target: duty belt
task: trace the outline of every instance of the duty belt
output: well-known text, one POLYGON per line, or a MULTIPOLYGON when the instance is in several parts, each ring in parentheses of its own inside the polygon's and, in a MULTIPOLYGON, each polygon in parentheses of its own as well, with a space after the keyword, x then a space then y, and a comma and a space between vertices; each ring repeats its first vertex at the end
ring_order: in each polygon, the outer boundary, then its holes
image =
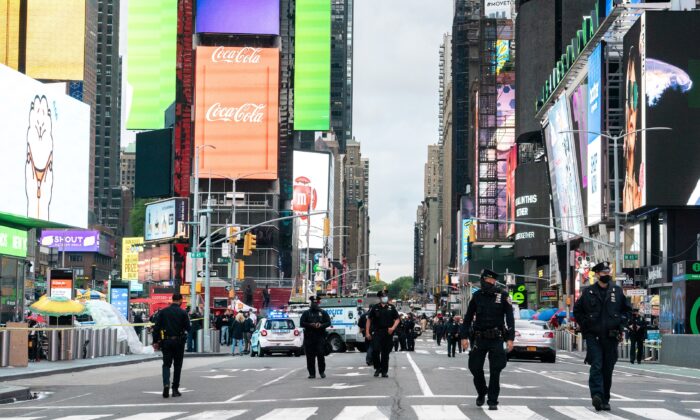
POLYGON ((474 333, 475 338, 480 339, 499 339, 503 338, 503 331, 499 328, 491 328, 491 329, 476 331, 474 333))

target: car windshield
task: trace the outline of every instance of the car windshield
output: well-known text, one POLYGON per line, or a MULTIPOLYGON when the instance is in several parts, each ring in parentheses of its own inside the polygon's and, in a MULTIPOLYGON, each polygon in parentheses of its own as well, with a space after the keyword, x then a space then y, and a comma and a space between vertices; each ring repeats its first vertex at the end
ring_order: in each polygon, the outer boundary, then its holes
POLYGON ((516 320, 515 324, 515 328, 518 329, 537 329, 548 330, 549 328, 545 322, 539 321, 534 321, 516 320))
POLYGON ((292 330, 296 327, 293 321, 289 319, 283 319, 281 320, 267 320, 264 328, 270 330, 292 330))

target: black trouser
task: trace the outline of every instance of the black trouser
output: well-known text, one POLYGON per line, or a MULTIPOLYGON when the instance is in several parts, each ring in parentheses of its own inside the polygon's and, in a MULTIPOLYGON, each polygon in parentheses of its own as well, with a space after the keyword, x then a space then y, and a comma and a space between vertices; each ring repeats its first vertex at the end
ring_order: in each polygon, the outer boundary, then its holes
POLYGON ((640 337, 639 338, 632 336, 630 338, 630 362, 633 364, 636 358, 637 363, 641 363, 642 359, 644 355, 644 339, 640 337), (634 356, 636 352, 636 357, 634 356))
POLYGON ((500 391, 500 374, 507 364, 506 352, 503 345, 504 343, 502 339, 485 339, 481 338, 477 339, 470 352, 468 365, 473 377, 474 385, 479 396, 488 395, 488 405, 497 405, 500 391), (487 388, 485 377, 484 364, 488 353, 490 375, 489 384, 487 388))
POLYGON ((589 380, 589 388, 591 397, 598 395, 602 398, 603 402, 607 404, 610 399, 610 392, 614 367, 618 357, 618 340, 613 338, 604 338, 586 337, 587 352, 586 359, 590 365, 589 380))
POLYGON ((366 355, 365 359, 367 364, 372 364, 373 362, 373 350, 374 344, 373 346, 374 341, 372 340, 368 340, 370 341, 365 341, 366 345, 366 355))
POLYGON ((407 347, 408 351, 414 351, 415 349, 415 338, 412 333, 407 336, 407 347))
POLYGON ((452 338, 448 337, 447 341, 448 343, 447 348, 447 352, 448 356, 450 356, 454 357, 455 355, 457 344, 459 340, 456 338, 452 338))
POLYGON ((399 335, 399 342, 401 351, 405 351, 407 348, 407 337, 404 333, 403 335, 399 335))
POLYGON ((321 375, 325 372, 325 338, 323 337, 305 338, 304 346, 305 354, 306 354, 307 368, 309 375, 315 376, 316 372, 316 361, 318 361, 318 370, 321 375))
POLYGON ((392 347, 392 335, 388 333, 387 329, 382 329, 374 332, 372 336, 373 346, 373 362, 375 370, 378 370, 382 373, 388 373, 389 361, 389 357, 392 347))
POLYGON ((170 386, 170 368, 174 363, 174 372, 172 384, 172 388, 178 388, 180 384, 181 373, 183 362, 185 346, 185 342, 182 340, 178 340, 166 339, 161 342, 161 348, 163 356, 162 374, 163 384, 165 386, 170 386))
POLYGON ((437 335, 436 339, 437 341, 437 345, 440 346, 441 344, 442 337, 441 335, 437 335))

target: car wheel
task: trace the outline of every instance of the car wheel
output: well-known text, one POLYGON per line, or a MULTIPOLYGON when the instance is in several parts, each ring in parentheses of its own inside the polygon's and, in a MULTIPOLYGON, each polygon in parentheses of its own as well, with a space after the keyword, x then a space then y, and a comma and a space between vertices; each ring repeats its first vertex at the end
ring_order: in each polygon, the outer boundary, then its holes
POLYGON ((545 363, 555 363, 556 361, 556 354, 552 354, 544 357, 542 360, 545 363))
POLYGON ((333 352, 344 353, 347 349, 347 348, 345 344, 339 335, 335 334, 328 338, 330 344, 333 352))
POLYGON ((262 358, 265 354, 262 348, 259 348, 258 352, 258 356, 262 358))
POLYGON ((296 357, 300 357, 302 353, 302 351, 296 351, 295 353, 294 351, 294 356, 296 357))

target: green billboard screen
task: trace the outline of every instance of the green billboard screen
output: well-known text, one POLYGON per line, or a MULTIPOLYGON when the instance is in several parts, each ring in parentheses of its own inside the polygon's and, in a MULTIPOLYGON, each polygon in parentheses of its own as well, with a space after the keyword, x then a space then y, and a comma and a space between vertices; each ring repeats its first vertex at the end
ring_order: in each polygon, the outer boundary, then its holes
POLYGON ((164 127, 164 111, 175 101, 177 16, 178 11, 177 0, 150 0, 148 1, 129 1, 128 6, 127 59, 127 76, 128 90, 132 92, 130 106, 127 124, 127 129, 156 129, 164 127))
POLYGON ((294 93, 294 130, 305 130, 324 131, 330 129, 330 69, 331 47, 331 0, 296 0, 296 23, 294 93))
POLYGON ((20 257, 26 257, 27 249, 27 232, 23 230, 15 229, 3 226, 0 226, 0 255, 6 255, 20 257))

